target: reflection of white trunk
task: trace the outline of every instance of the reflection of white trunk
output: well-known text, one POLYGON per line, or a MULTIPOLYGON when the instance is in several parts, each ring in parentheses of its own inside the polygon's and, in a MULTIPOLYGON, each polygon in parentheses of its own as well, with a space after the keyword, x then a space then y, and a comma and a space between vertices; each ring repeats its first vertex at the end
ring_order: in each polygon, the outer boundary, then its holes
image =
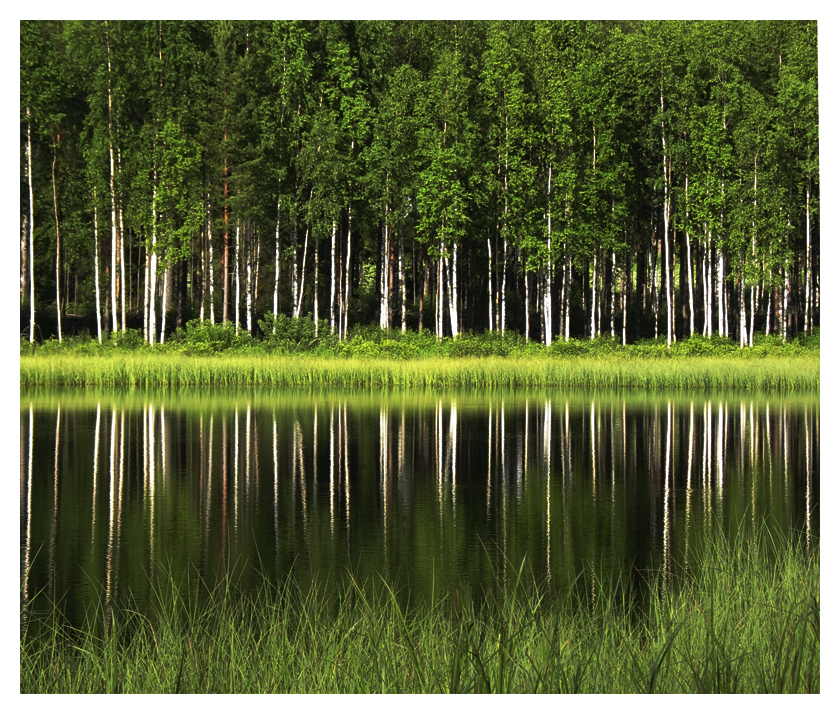
POLYGON ((97 477, 98 467, 98 456, 100 428, 101 406, 98 402, 95 429, 94 448, 93 473, 92 521, 91 540, 92 547, 95 536, 96 516, 97 477))
POLYGON ((452 400, 450 412, 450 446, 449 446, 451 457, 450 471, 453 517, 455 513, 456 466, 457 428, 457 412, 455 402, 452 400))
POLYGON ((106 562, 106 597, 108 602, 116 596, 115 587, 117 559, 116 550, 116 524, 117 502, 116 455, 116 409, 113 408, 111 418, 110 457, 109 504, 109 535, 106 562))
POLYGON ((274 517, 275 543, 275 558, 279 553, 279 475, 278 452, 277 427, 276 415, 273 411, 272 416, 272 437, 274 473, 274 505, 273 509, 274 517))
POLYGON ((32 512, 31 502, 32 482, 33 460, 33 437, 34 415, 32 403, 30 401, 29 410, 28 460, 26 495, 26 541, 24 567, 24 586, 23 597, 24 601, 28 601, 28 592, 29 574, 31 559, 31 534, 32 512))

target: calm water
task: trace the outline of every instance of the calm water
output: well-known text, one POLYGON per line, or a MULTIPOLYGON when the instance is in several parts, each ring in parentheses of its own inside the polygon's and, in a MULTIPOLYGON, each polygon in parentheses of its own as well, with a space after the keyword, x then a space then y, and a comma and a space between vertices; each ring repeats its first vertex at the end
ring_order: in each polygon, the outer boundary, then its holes
POLYGON ((20 560, 22 596, 28 614, 45 610, 48 599, 62 597, 72 622, 94 601, 132 594, 141 604, 167 567, 179 573, 195 568, 211 585, 228 564, 246 587, 293 572, 304 587, 314 577, 328 584, 349 567, 363 579, 381 575, 416 592, 440 591, 464 582, 478 588, 505 586, 505 564, 525 561, 527 574, 564 588, 582 572, 617 570, 634 577, 651 569, 683 570, 715 521, 750 532, 769 519, 787 535, 804 534, 806 547, 819 536, 819 398, 739 394, 701 395, 529 391, 387 392, 366 390, 266 391, 20 390, 20 560))

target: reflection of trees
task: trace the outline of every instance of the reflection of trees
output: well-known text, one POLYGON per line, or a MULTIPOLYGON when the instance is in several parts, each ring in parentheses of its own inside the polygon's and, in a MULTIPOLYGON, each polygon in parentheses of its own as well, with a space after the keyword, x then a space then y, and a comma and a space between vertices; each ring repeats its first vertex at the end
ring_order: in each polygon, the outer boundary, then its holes
POLYGON ((273 575, 340 572, 348 565, 367 577, 379 572, 395 578, 415 577, 412 587, 421 589, 432 574, 446 588, 461 576, 488 583, 527 556, 529 572, 560 587, 585 569, 588 589, 598 569, 691 568, 690 552, 717 519, 726 526, 746 521, 754 530, 770 515, 790 532, 802 527, 808 547, 818 531, 818 404, 755 398, 733 402, 717 397, 622 397, 594 399, 591 395, 545 393, 541 395, 497 394, 483 401, 450 395, 344 395, 279 402, 270 408, 248 399, 224 407, 180 410, 174 403, 147 399, 141 408, 99 400, 86 412, 61 406, 49 411, 32 407, 21 423, 21 572, 25 574, 40 543, 44 544, 46 571, 22 578, 23 598, 47 584, 61 588, 73 579, 76 543, 83 542, 85 566, 103 585, 108 602, 129 586, 138 597, 156 581, 164 558, 176 569, 196 562, 210 585, 216 576, 209 564, 237 565, 245 584, 257 577, 249 568, 259 563, 273 575), (89 418, 90 442, 67 435, 73 423, 89 418), (261 481, 260 465, 273 475, 261 481), (40 412, 46 434, 36 429, 40 412))

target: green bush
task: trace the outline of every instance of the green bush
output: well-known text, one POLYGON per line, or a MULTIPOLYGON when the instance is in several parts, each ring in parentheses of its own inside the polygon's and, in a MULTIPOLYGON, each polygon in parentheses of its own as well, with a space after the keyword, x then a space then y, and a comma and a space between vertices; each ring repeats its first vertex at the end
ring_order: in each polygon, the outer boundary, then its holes
POLYGON ((275 318, 273 313, 266 313, 262 319, 258 320, 258 326, 263 336, 262 341, 268 351, 281 354, 298 353, 313 351, 322 351, 331 347, 337 342, 326 320, 319 320, 317 335, 311 312, 304 317, 289 317, 281 313, 275 318))
POLYGON ((189 354, 202 355, 213 354, 225 351, 234 350, 239 351, 252 345, 253 339, 247 331, 241 329, 237 335, 233 322, 222 324, 214 324, 209 320, 194 319, 187 323, 186 330, 178 328, 167 343, 169 350, 182 351, 189 354))

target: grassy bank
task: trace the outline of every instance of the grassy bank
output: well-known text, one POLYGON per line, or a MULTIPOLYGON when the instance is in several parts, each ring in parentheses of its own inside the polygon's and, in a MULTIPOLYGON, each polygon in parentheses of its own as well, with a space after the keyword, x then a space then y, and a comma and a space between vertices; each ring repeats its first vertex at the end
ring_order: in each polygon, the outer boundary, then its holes
POLYGON ((241 595, 233 584, 213 592, 199 604, 195 588, 176 578, 162 581, 151 609, 126 606, 92 614, 79 630, 64 626, 57 608, 46 627, 22 629, 20 652, 20 692, 815 692, 820 692, 819 545, 807 556, 798 544, 774 546, 766 533, 734 547, 718 536, 698 558, 699 565, 689 578, 653 574, 646 603, 633 603, 621 581, 595 583, 557 595, 520 579, 506 598, 489 592, 473 598, 462 589, 427 603, 413 603, 409 593, 393 593, 384 582, 359 584, 349 576, 338 593, 301 592, 291 580, 280 587, 267 583, 257 594, 241 595))
POLYGON ((89 355, 71 352, 20 356, 20 386, 242 387, 247 386, 283 387, 302 386, 371 387, 525 387, 753 390, 776 391, 819 391, 820 379, 819 356, 808 355, 751 360, 731 356, 660 359, 621 354, 570 358, 547 356, 519 357, 422 357, 406 360, 372 357, 368 358, 308 355, 226 354, 200 356, 181 353, 123 352, 89 355))

